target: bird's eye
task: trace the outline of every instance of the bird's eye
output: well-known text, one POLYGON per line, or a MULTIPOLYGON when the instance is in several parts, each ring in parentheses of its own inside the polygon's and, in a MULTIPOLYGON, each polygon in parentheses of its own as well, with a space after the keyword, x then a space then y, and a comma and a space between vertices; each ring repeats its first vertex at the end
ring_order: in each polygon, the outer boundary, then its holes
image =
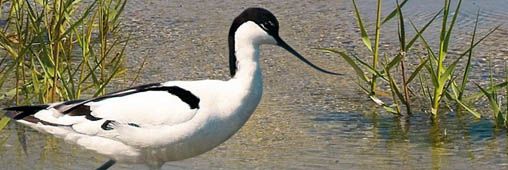
POLYGON ((272 21, 268 21, 268 24, 273 27, 274 27, 274 25, 272 21))
POLYGON ((265 26, 266 24, 267 23, 263 23, 259 25, 263 28, 261 29, 263 29, 267 31, 270 30, 265 26))

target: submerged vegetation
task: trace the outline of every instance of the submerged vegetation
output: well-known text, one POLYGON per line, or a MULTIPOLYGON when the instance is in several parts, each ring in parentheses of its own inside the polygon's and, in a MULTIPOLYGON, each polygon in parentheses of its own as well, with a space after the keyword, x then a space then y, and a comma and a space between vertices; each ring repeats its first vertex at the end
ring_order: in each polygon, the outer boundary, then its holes
MULTIPOLYGON (((2 23, 0 33, 1 60, 0 65, 0 99, 7 99, 9 105, 13 103, 18 104, 43 103, 77 99, 84 94, 93 94, 88 98, 106 93, 105 87, 111 80, 124 74, 127 70, 123 67, 124 53, 129 37, 123 34, 119 25, 119 20, 127 1, 123 0, 95 0, 91 1, 59 0, 50 1, 44 0, 33 1, 14 0, 10 1, 0 1, 2 23)), ((8 118, 3 118, 0 122, 0 129, 6 125, 8 118)))
POLYGON ((508 123, 508 108, 503 112, 502 107, 502 98, 497 91, 504 89, 508 94, 508 76, 504 82, 497 84, 493 81, 491 72, 490 87, 486 88, 476 85, 482 91, 467 97, 466 85, 473 82, 468 79, 471 69, 471 61, 475 47, 496 30, 500 27, 495 27, 480 38, 476 37, 479 12, 477 16, 469 47, 459 54, 451 56, 448 52, 448 47, 454 43, 451 39, 457 17, 459 13, 462 0, 458 1, 454 7, 450 0, 444 0, 443 8, 432 17, 423 27, 419 28, 409 19, 405 17, 402 8, 408 0, 397 2, 397 7, 387 16, 382 20, 381 12, 382 6, 382 0, 378 0, 374 44, 372 45, 371 40, 364 25, 355 1, 353 0, 354 10, 363 43, 372 56, 371 64, 363 57, 359 57, 344 51, 326 48, 322 50, 340 55, 354 70, 358 79, 358 85, 369 97, 373 101, 388 111, 399 115, 404 113, 403 107, 407 115, 411 114, 414 106, 411 101, 417 100, 421 103, 429 103, 423 109, 429 111, 434 120, 442 111, 444 102, 450 110, 454 110, 450 105, 456 105, 459 110, 465 110, 478 119, 483 115, 475 110, 475 99, 484 96, 488 97, 497 125, 506 127, 508 123), (379 50, 380 32, 383 25, 392 19, 398 19, 398 41, 400 45, 399 49, 394 56, 389 56, 390 52, 379 50), (423 33, 439 16, 442 22, 439 37, 439 44, 431 44, 424 38, 423 33), (391 101, 387 102, 380 99, 378 92, 380 83, 385 83, 391 92, 391 101), (419 62, 415 68, 408 68, 404 62, 409 60, 419 62), (406 25, 411 25, 415 34, 408 39, 406 25), (418 42, 424 47, 423 49, 412 46, 418 42), (457 66, 464 62, 464 70, 459 70, 457 66), (413 51, 424 51, 425 56, 413 51), (437 51, 432 47, 438 47, 437 51), (367 73, 372 74, 370 77, 367 73))

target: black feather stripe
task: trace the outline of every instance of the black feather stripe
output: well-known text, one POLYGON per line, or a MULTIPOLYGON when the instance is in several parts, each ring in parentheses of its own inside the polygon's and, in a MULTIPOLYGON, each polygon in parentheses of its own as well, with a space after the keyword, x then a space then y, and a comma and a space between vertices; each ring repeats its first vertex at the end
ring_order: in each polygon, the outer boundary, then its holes
POLYGON ((86 119, 93 121, 101 120, 103 118, 98 118, 92 115, 91 116, 91 111, 89 106, 85 105, 86 103, 91 102, 95 102, 103 100, 110 98, 119 97, 131 94, 142 91, 147 91, 143 89, 145 89, 156 86, 160 86, 162 84, 160 83, 152 83, 150 84, 142 85, 119 91, 118 91, 104 95, 99 97, 86 100, 77 100, 65 102, 57 106, 54 108, 60 111, 64 114, 68 114, 71 116, 82 116, 84 115, 86 119))
POLYGON ((105 130, 113 130, 113 128, 109 126, 109 124, 114 122, 116 121, 110 120, 106 120, 101 126, 102 129, 105 130))
POLYGON ((40 123, 44 125, 53 126, 70 126, 68 125, 57 124, 42 120, 35 117, 34 114, 41 110, 46 109, 50 106, 48 105, 34 105, 32 106, 20 106, 5 108, 6 109, 3 109, 8 111, 4 116, 10 117, 11 118, 15 120, 24 120, 35 124, 40 123))
POLYGON ((32 115, 29 115, 24 117, 20 119, 13 118, 17 116, 15 115, 19 115, 22 113, 19 111, 10 111, 3 115, 12 118, 16 120, 24 120, 31 123, 35 124, 40 123, 44 125, 53 126, 65 126, 70 127, 70 125, 67 125, 57 124, 49 122, 39 119, 32 115))
POLYGON ((132 123, 128 123, 129 126, 138 127, 139 129, 140 126, 138 124, 132 123))
POLYGON ((183 101, 189 105, 191 109, 199 109, 199 105, 200 99, 189 91, 188 91, 177 86, 172 86, 168 87, 161 87, 161 90, 167 91, 172 94, 177 96, 178 97, 183 101))
POLYGON ((161 87, 162 84, 160 83, 152 83, 150 84, 142 85, 134 87, 124 90, 115 92, 102 96, 92 99, 88 100, 87 102, 93 101, 94 102, 102 101, 103 100, 116 97, 120 97, 132 94, 141 92, 150 91, 151 89, 161 87))
MULTIPOLYGON (((115 129, 111 126, 110 125, 111 123, 115 123, 117 121, 111 120, 106 120, 101 126, 102 129, 107 131, 115 129)), ((134 127, 135 127, 139 128, 140 126, 138 124, 134 123, 128 123, 127 125, 134 127)))
POLYGON ((49 105, 34 105, 32 106, 20 106, 5 108, 4 110, 10 111, 12 112, 8 112, 5 116, 9 117, 16 120, 22 119, 26 117, 34 114, 41 110, 45 109, 49 107, 49 105))
MULTIPOLYGON (((86 103, 93 102, 97 102, 108 99, 112 98, 125 96, 137 93, 151 91, 165 91, 178 97, 184 102, 188 104, 191 109, 199 109, 199 105, 200 99, 189 91, 184 89, 177 86, 164 86, 160 83, 154 83, 133 87, 125 90, 119 91, 95 98, 86 100, 72 101, 66 102, 62 104, 68 104, 75 106, 67 106, 68 108, 60 110, 62 112, 71 116, 86 116, 87 119, 94 121, 103 119, 91 115, 91 111, 89 106, 85 105, 86 103)), ((59 108, 64 108, 65 106, 59 106, 59 108)))
POLYGON ((86 119, 93 121, 101 120, 103 118, 99 118, 92 115, 91 112, 90 106, 86 105, 80 105, 72 109, 65 111, 64 114, 71 116, 85 116, 86 119))
MULTIPOLYGON (((107 99, 116 97, 120 97, 136 93, 151 91, 166 91, 180 98, 181 100, 189 105, 191 109, 199 109, 199 105, 200 99, 192 93, 191 92, 177 86, 157 86, 153 86, 157 84, 150 84, 149 88, 148 85, 142 86, 138 86, 138 88, 130 88, 132 89, 136 89, 130 92, 124 92, 116 94, 105 96, 100 97, 93 100, 91 100, 95 102, 107 99), (142 87, 144 88, 139 88, 142 87)), ((160 85, 160 83, 159 82, 158 85, 160 85)))

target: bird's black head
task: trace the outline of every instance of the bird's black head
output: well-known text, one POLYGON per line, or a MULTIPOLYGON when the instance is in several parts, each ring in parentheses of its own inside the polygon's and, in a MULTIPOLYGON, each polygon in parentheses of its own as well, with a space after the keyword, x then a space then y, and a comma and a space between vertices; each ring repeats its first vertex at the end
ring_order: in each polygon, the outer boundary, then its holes
POLYGON ((232 78, 235 74, 237 69, 237 61, 235 47, 235 37, 240 27, 245 24, 247 29, 247 32, 244 27, 239 36, 248 35, 250 36, 251 40, 256 40, 252 43, 259 44, 273 44, 281 47, 285 49, 297 57, 305 63, 318 70, 325 73, 337 75, 341 75, 343 74, 331 72, 323 69, 313 64, 307 60, 293 49, 279 37, 279 25, 278 21, 274 15, 269 11, 265 9, 261 8, 248 8, 235 18, 230 28, 228 38, 229 47, 230 55, 230 70, 232 78), (252 27, 252 22, 256 24, 259 28, 252 27))
POLYGON ((249 8, 245 10, 240 14, 240 15, 236 17, 231 26, 229 34, 230 37, 234 37, 234 35, 236 31, 242 24, 246 22, 251 21, 255 23, 270 35, 274 37, 274 38, 279 37, 278 33, 279 29, 279 24, 275 16, 269 11, 263 8, 249 8))

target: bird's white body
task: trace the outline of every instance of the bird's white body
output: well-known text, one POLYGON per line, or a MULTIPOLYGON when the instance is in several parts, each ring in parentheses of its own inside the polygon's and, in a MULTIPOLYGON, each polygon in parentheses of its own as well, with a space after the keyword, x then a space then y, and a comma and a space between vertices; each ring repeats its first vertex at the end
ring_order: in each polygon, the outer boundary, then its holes
POLYGON ((262 79, 259 64, 259 47, 263 44, 277 45, 287 50, 312 67, 326 73, 340 75, 320 68, 312 64, 294 50, 281 39, 278 34, 278 22, 273 14, 263 8, 249 8, 235 18, 229 32, 228 38, 230 53, 230 69, 232 78, 226 81, 216 80, 184 81, 173 81, 143 85, 112 93, 92 99, 71 101, 46 105, 24 106, 7 108, 7 116, 36 129, 46 132, 107 156, 112 159, 98 169, 108 169, 115 161, 127 163, 144 163, 153 168, 160 168, 164 162, 186 159, 203 153, 212 149, 229 138, 241 128, 255 110, 261 99, 262 93, 262 79))
MULTIPOLYGON (((215 80, 187 81, 171 81, 161 84, 167 87, 176 86, 189 91, 200 99, 198 108, 190 110, 189 105, 176 96, 164 91, 147 91, 119 97, 114 97, 84 104, 90 107, 93 116, 103 118, 98 121, 91 121, 82 116, 68 116, 51 107, 37 112, 34 116, 39 119, 56 124, 71 126, 54 126, 20 120, 19 121, 34 128, 60 137, 89 149, 110 157, 120 162, 158 164, 168 161, 180 160, 198 155, 210 150, 225 141, 241 128, 255 110, 262 97, 262 84, 261 71, 258 64, 259 50, 259 45, 273 40, 253 22, 247 22, 238 28, 235 41, 238 70, 235 77, 227 81, 215 80), (100 127, 107 119, 116 121, 110 125, 113 130, 105 130, 100 127), (128 123, 134 123, 140 127, 129 126, 128 123)), ((56 103, 51 106, 56 106, 62 103, 56 103)))

